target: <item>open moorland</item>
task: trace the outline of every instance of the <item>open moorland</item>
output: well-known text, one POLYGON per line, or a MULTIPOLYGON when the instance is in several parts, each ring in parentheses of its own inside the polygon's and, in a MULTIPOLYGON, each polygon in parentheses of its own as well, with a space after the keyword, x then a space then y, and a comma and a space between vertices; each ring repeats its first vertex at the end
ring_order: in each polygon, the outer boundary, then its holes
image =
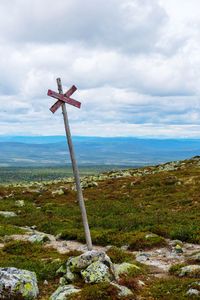
MULTIPOLYGON (((77 294, 64 299, 81 299, 85 300, 96 299, 164 299, 168 300, 195 299, 200 298, 200 156, 188 160, 172 162, 161 165, 136 169, 121 170, 82 177, 82 184, 94 248, 105 251, 110 258, 113 264, 121 264, 125 262, 135 266, 117 276, 117 284, 127 287, 132 293, 121 296, 117 291, 117 287, 112 285, 108 281, 104 283, 86 284, 81 277, 74 283, 80 290, 77 294)), ((36 272, 40 292, 37 299, 48 299, 62 282, 59 269, 66 264, 69 257, 79 255, 86 251, 84 235, 79 207, 76 198, 76 193, 72 177, 48 181, 0 184, 0 267, 14 267, 36 272)))

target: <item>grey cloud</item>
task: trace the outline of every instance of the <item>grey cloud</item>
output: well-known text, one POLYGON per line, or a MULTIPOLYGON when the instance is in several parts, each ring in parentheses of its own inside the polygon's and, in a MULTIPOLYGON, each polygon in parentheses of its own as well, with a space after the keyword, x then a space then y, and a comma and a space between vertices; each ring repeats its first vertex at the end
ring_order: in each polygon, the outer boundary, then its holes
POLYGON ((0 4, 1 11, 0 16, 2 20, 0 29, 5 40, 26 42, 49 43, 68 43, 77 41, 89 46, 100 47, 110 47, 121 50, 147 52, 153 49, 158 38, 162 27, 168 19, 164 9, 159 5, 157 0, 97 0, 96 1, 90 0, 83 1, 79 0, 70 0, 66 1, 60 0, 56 1, 50 0, 36 0, 32 1, 20 0, 15 0, 11 2, 5 1, 0 4))
POLYGON ((1 68, 0 77, 0 133, 43 134, 63 134, 63 122, 60 110, 54 116, 48 109, 55 101, 46 95, 48 87, 56 90, 56 79, 59 75, 63 80, 63 86, 65 90, 73 84, 77 84, 78 90, 73 97, 82 102, 81 110, 68 106, 69 116, 73 134, 86 135, 156 135, 166 135, 177 136, 181 135, 194 136, 198 135, 200 115, 199 80, 200 76, 199 41, 200 31, 198 27, 182 23, 181 29, 176 27, 172 17, 167 15, 163 0, 124 0, 96 1, 88 0, 83 2, 79 0, 60 0, 56 1, 50 0, 19 0, 7 1, 3 0, 0 4, 0 15, 1 19, 0 30, 0 64, 1 68))

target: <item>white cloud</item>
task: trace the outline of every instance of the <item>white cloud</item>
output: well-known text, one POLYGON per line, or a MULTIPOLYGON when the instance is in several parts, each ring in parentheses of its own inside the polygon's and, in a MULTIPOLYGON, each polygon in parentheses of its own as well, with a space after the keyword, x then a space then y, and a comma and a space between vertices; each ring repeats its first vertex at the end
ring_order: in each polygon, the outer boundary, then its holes
POLYGON ((73 96, 82 102, 82 110, 68 107, 73 134, 84 135, 139 135, 188 136, 200 136, 199 126, 200 114, 200 55, 200 18, 197 12, 200 4, 197 0, 168 1, 160 0, 113 0, 109 1, 101 0, 88 0, 83 3, 79 0, 58 1, 20 0, 7 1, 3 0, 0 4, 0 42, 0 102, 1 106, 0 117, 0 134, 62 134, 63 130, 61 114, 59 112, 52 116, 48 109, 55 100, 46 96, 47 88, 56 89, 55 78, 61 76, 65 89, 75 83, 79 89, 73 96))
POLYGON ((67 43, 77 41, 86 45, 90 45, 100 47, 110 47, 125 50, 145 52, 154 47, 154 43, 158 36, 160 29, 166 18, 166 14, 156 0, 124 0, 95 0, 87 0, 83 2, 80 0, 71 0, 67 1, 61 0, 56 1, 50 0, 32 0, 28 1, 24 0, 13 0, 12 2, 2 1, 0 5, 0 11, 2 38, 5 41, 27 42, 52 43, 58 42, 63 43, 67 43))

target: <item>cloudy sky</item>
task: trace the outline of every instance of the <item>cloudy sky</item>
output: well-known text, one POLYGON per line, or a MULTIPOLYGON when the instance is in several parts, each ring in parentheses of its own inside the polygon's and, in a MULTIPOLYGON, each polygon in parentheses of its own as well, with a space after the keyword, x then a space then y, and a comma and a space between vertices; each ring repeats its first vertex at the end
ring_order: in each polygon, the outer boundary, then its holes
POLYGON ((61 110, 57 111, 54 115, 48 109, 55 101, 46 95, 48 88, 56 90, 56 78, 61 77, 65 91, 74 83, 79 89, 72 97, 82 102, 81 110, 67 106, 73 135, 102 136, 194 137, 200 137, 200 0, 194 0, 44 0, 0 0, 0 105, 0 135, 60 135, 64 134, 61 110))

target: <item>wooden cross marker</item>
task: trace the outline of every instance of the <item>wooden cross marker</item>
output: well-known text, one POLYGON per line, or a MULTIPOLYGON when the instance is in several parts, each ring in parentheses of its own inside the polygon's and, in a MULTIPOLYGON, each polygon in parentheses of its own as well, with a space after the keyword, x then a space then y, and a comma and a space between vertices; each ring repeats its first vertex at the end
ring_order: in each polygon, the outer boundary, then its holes
POLYGON ((71 136, 67 112, 65 103, 71 104, 72 105, 80 109, 81 103, 69 97, 78 89, 73 85, 64 95, 63 92, 61 80, 60 78, 57 78, 57 84, 59 93, 57 93, 49 89, 47 95, 57 99, 59 100, 49 109, 54 113, 61 106, 62 106, 62 110, 63 116, 66 135, 70 154, 75 182, 76 184, 77 196, 81 212, 82 218, 85 234, 87 246, 88 250, 92 250, 92 243, 89 226, 88 224, 87 215, 84 202, 83 195, 81 187, 80 177, 77 163, 76 161, 74 149, 71 136))

